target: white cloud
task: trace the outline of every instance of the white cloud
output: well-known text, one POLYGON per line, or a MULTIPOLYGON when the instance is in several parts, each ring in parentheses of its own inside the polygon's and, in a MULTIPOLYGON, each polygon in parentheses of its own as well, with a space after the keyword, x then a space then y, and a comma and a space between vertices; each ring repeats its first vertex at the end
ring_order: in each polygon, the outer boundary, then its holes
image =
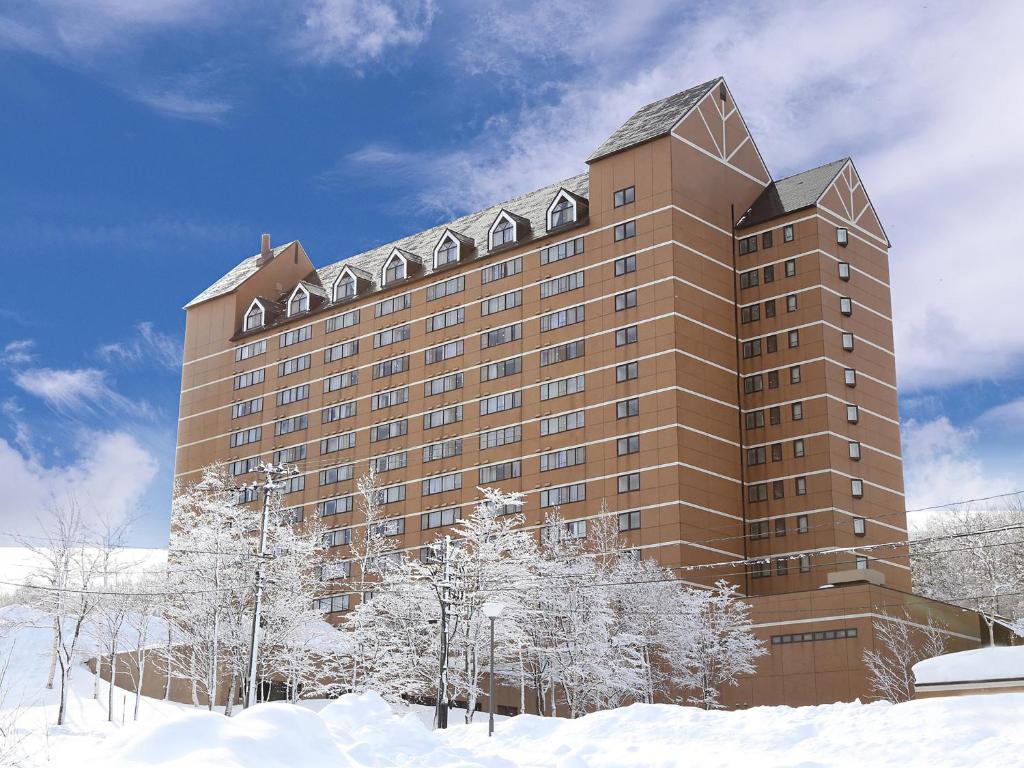
POLYGON ((0 364, 11 365, 21 365, 31 363, 35 358, 34 347, 36 343, 32 340, 15 340, 6 344, 0 352, 0 364))
POLYGON ((166 370, 177 371, 181 366, 181 340, 162 333, 155 329, 151 322, 142 322, 135 326, 135 335, 127 341, 104 344, 99 347, 97 352, 106 362, 139 365, 150 360, 166 370))
POLYGON ((225 100, 201 95, 178 88, 160 88, 156 89, 141 87, 131 90, 130 95, 136 100, 167 116, 180 119, 219 124, 232 108, 232 104, 225 100))
POLYGON ((1008 432, 1015 432, 1024 431, 1024 396, 989 409, 978 418, 978 423, 985 426, 992 427, 1008 432))
POLYGON ((5 491, 0 497, 0 517, 4 533, 35 535, 38 531, 38 521, 45 518, 54 500, 61 501, 73 496, 90 519, 122 520, 133 515, 157 471, 157 460, 130 435, 121 431, 109 432, 83 431, 66 435, 66 447, 74 452, 74 459, 66 463, 47 463, 34 453, 26 453, 0 438, 0 474, 5 480, 5 491))
POLYGON ((1024 4, 991 2, 966 5, 871 2, 852 7, 847 3, 698 5, 679 13, 672 3, 641 1, 565 16, 549 3, 491 4, 475 14, 480 26, 465 35, 464 60, 495 74, 495 90, 505 89, 526 96, 482 127, 476 139, 451 150, 415 153, 369 147, 346 158, 348 168, 364 174, 376 168, 398 169, 417 187, 419 203, 446 213, 481 207, 583 170, 583 159, 639 106, 724 73, 770 167, 777 176, 852 154, 894 243, 891 260, 900 383, 907 390, 1012 374, 1024 361, 1024 338, 1016 318, 1017 287, 1024 279, 1024 262, 1013 251, 1007 225, 1019 217, 1016 202, 1024 158, 1018 126, 1024 121, 1024 103, 1007 85, 1024 81, 1024 51, 1016 35, 1024 19, 1024 4), (541 64, 524 71, 517 63, 526 58, 541 64))
POLYGON ((18 387, 40 399, 57 412, 72 416, 95 412, 97 409, 108 412, 119 411, 142 417, 150 417, 151 411, 148 403, 131 401, 108 386, 105 372, 94 369, 66 369, 32 368, 15 373, 14 382, 18 387))
POLYGON ((980 498, 1014 490, 1016 484, 1008 478, 991 472, 979 452, 979 433, 971 428, 958 428, 946 416, 923 422, 911 419, 903 422, 902 435, 907 509, 917 509, 975 498, 980 498))
POLYGON ((304 27, 296 41, 296 47, 303 57, 321 64, 336 63, 355 68, 380 60, 391 50, 415 47, 422 43, 429 31, 435 12, 432 0, 314 0, 304 9, 304 27))

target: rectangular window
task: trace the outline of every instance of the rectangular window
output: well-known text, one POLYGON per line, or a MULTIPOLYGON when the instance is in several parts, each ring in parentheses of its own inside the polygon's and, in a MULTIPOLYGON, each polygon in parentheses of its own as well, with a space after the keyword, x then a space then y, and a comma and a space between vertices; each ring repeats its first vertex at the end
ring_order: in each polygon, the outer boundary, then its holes
POLYGON ((309 393, 309 384, 304 384, 277 392, 277 406, 283 406, 292 403, 308 399, 309 393))
POLYGON ((409 355, 378 362, 373 365, 372 374, 372 379, 377 379, 386 377, 407 371, 409 367, 409 355))
POLYGON ((805 444, 803 439, 798 438, 793 441, 793 450, 794 458, 801 458, 805 456, 805 444))
POLYGON ((325 394, 335 391, 353 386, 358 383, 358 371, 352 370, 330 376, 324 380, 324 385, 323 389, 325 394))
POLYGON ((848 368, 844 370, 844 382, 847 387, 855 387, 857 378, 856 369, 848 368))
POLYGON ((542 333, 576 324, 581 323, 585 320, 585 309, 583 304, 570 308, 554 312, 541 316, 540 321, 540 330, 542 333))
POLYGON ((635 254, 616 259, 614 263, 614 273, 616 277, 635 272, 637 267, 637 258, 635 254))
POLYGON ((422 481, 421 496, 427 496, 457 490, 462 488, 462 480, 461 473, 454 473, 426 479, 422 481))
POLYGON ((638 339, 638 326, 629 326, 629 327, 616 330, 615 342, 616 348, 630 344, 636 343, 638 339))
POLYGON ((772 462, 777 462, 782 460, 782 443, 776 443, 771 445, 771 458, 772 462))
POLYGON ((741 308, 741 323, 746 324, 760 320, 760 305, 754 304, 747 306, 741 308))
POLYGON ((544 436, 573 430, 585 427, 585 411, 581 410, 573 412, 541 419, 539 423, 540 427, 540 435, 544 436))
POLYGON ((848 404, 846 407, 847 415, 847 419, 848 423, 854 423, 854 424, 859 422, 859 407, 856 405, 848 404))
POLYGON ((617 519, 618 523, 618 530, 620 533, 632 530, 637 530, 641 527, 640 516, 641 514, 639 510, 618 513, 617 519))
POLYGON ((776 518, 774 528, 774 533, 776 537, 784 537, 787 533, 787 523, 786 518, 782 517, 780 518, 776 518))
POLYGON ((757 251, 758 243, 758 237, 755 235, 739 239, 739 255, 741 256, 749 254, 757 251))
POLYGON ((248 387, 263 382, 265 378, 265 369, 260 369, 251 371, 235 376, 233 382, 233 388, 236 390, 248 387))
POLYGON ((773 334, 765 337, 766 349, 768 353, 773 353, 777 352, 777 336, 773 334))
POLYGON ((461 275, 449 279, 442 282, 433 284, 427 287, 426 292, 426 301, 433 301, 451 295, 459 293, 465 290, 465 277, 461 275))
MULTIPOLYGON (((811 568, 810 555, 806 554, 800 554, 798 560, 799 558, 799 569, 801 573, 806 573, 810 572, 811 568)), ((848 630, 850 631, 856 632, 856 629, 848 630)))
POLYGON ((369 463, 378 474, 407 467, 407 452, 402 451, 371 458, 369 463))
POLYGON ((273 462, 276 464, 282 464, 293 463, 305 460, 307 456, 307 447, 304 443, 300 445, 294 446, 289 448, 276 450, 273 454, 273 462))
POLYGON ((744 393, 749 394, 763 390, 763 374, 756 374, 754 375, 743 377, 743 385, 744 393))
POLYGON ((275 422, 275 435, 278 436, 291 433, 297 431, 305 430, 308 426, 308 416, 304 414, 299 416, 292 417, 275 422))
MULTIPOLYGON (((351 595, 346 594, 316 599, 314 606, 317 611, 327 614, 348 611, 350 608, 350 601, 351 595)), ((332 543, 327 546, 337 546, 332 543)))
POLYGON ((771 568, 769 559, 755 561, 751 566, 751 578, 756 579, 771 577, 771 568))
POLYGON ((797 384, 801 382, 801 367, 798 365, 790 367, 790 384, 797 384))
POLYGON ((862 498, 864 494, 864 487, 863 480, 859 479, 851 479, 851 495, 855 498, 862 498))
POLYGON ((618 190, 614 192, 613 201, 615 208, 635 202, 635 186, 630 186, 623 189, 618 190))
POLYGON ((585 339, 577 340, 541 350, 540 355, 540 366, 542 367, 578 358, 585 355, 585 339))
POLYGON ((794 259, 789 260, 785 261, 785 276, 788 278, 794 277, 796 273, 796 263, 794 259))
POLYGON ((326 424, 346 418, 355 417, 357 412, 357 403, 353 401, 338 404, 322 409, 322 423, 326 424))
POLYGON ((540 250, 540 265, 543 265, 556 262, 584 252, 584 239, 581 237, 572 240, 554 245, 540 250))
POLYGON ((458 438, 424 446, 422 457, 422 462, 427 463, 438 460, 460 456, 463 454, 463 442, 462 438, 458 438))
POLYGON ((742 358, 747 359, 761 355, 761 340, 759 339, 752 340, 743 342, 742 347, 742 358))
POLYGON ((757 540, 764 539, 769 537, 768 524, 764 521, 750 522, 749 529, 749 538, 752 540, 757 540))
POLYGON ((620 401, 616 403, 616 418, 621 419, 639 415, 639 398, 631 398, 629 399, 620 401))
POLYGON ((407 309, 411 306, 411 294, 405 294, 378 302, 375 307, 375 317, 379 318, 400 311, 407 309))
POLYGON ((485 332, 480 337, 480 343, 481 349, 485 349, 519 340, 522 338, 522 323, 515 323, 500 328, 485 332))
POLYGON ((635 220, 631 220, 614 226, 614 241, 617 242, 635 237, 636 229, 636 224, 635 220))
POLYGON ((846 262, 838 262, 838 275, 840 280, 845 281, 849 281, 851 278, 851 273, 850 264, 846 262))
POLYGON ((748 429, 762 428, 765 424, 763 410, 758 410, 749 412, 744 415, 745 428, 748 429))
POLYGON ((755 503, 767 501, 767 483, 759 483, 748 486, 748 503, 755 503))
POLYGON ((776 303, 775 299, 771 299, 764 302, 764 314, 766 318, 772 318, 776 316, 776 303))
POLYGON ((355 432, 350 432, 344 434, 333 436, 320 441, 320 451, 321 455, 336 452, 343 450, 354 448, 356 444, 356 436, 355 432))
POLYGON ((328 318, 325 322, 325 333, 328 333, 345 328, 352 327, 360 322, 360 310, 356 309, 345 313, 328 318))
POLYGON ((311 363, 311 354, 306 354, 301 356, 280 362, 278 366, 278 376, 283 377, 289 375, 308 369, 311 363))
POLYGON ((783 225, 783 241, 786 243, 794 241, 794 225, 783 225))
POLYGON ((869 559, 867 556, 857 555, 855 561, 857 570, 865 570, 869 569, 869 559))
POLYGON ((765 463, 767 457, 766 448, 763 446, 756 447, 747 449, 747 466, 753 466, 760 465, 765 463))
POLYGON ((235 361, 239 362, 265 353, 266 349, 266 340, 262 339, 242 346, 235 349, 235 361))
POLYGON ((370 429, 370 443, 374 442, 383 441, 406 435, 408 428, 408 419, 399 420, 373 425, 370 429))
POLYGON ((740 274, 740 288, 745 289, 755 287, 759 285, 759 272, 755 269, 740 274))
POLYGON ((789 331, 787 335, 788 339, 788 344, 789 348, 795 348, 799 346, 799 330, 794 329, 789 331))
POLYGON ((230 438, 230 447, 234 448, 244 445, 260 441, 262 436, 262 427, 254 427, 252 428, 233 433, 230 438))
POLYGON ((480 312, 481 316, 486 316, 509 309, 521 306, 522 302, 522 290, 516 290, 511 292, 492 297, 485 299, 480 302, 480 312))
POLYGON ((303 341, 310 339, 312 334, 312 325, 307 325, 300 328, 287 331, 279 336, 280 348, 284 348, 303 341))
POLYGON ((621 475, 617 477, 617 492, 621 494, 633 492, 640 490, 640 472, 628 473, 630 474, 621 475))
POLYGON ((255 471, 261 462, 258 456, 232 462, 230 470, 232 475, 235 476, 255 471))
POLYGON ((798 306, 798 298, 796 294, 791 294, 786 296, 786 304, 787 312, 793 312, 797 310, 798 306))
POLYGON ((840 311, 842 315, 847 316, 851 316, 853 309, 852 299, 848 297, 840 297, 840 311))
POLYGON ((510 276, 521 273, 522 269, 522 257, 520 256, 486 267, 481 273, 481 283, 486 284, 510 276))
POLYGON ((464 351, 464 343, 462 339, 450 342, 426 349, 424 353, 424 361, 426 365, 429 365, 462 356, 464 351))
POLYGON ((797 515, 796 520, 797 521, 796 526, 798 534, 806 534, 809 530, 809 520, 807 515, 797 515))
POLYGON ((374 411, 407 403, 409 399, 409 387, 401 387, 401 388, 380 392, 371 396, 371 410, 374 411))
POLYGON ((803 416, 803 411, 802 402, 797 402, 792 404, 791 405, 791 416, 793 421, 797 421, 802 420, 803 416))
POLYGON ((851 460, 858 461, 861 459, 861 444, 856 441, 851 441, 848 443, 849 457, 851 460))
POLYGON ((584 271, 580 271, 560 276, 540 283, 540 298, 544 299, 584 287, 584 271))
POLYGON ((442 527, 452 525, 461 519, 461 510, 457 507, 437 510, 421 514, 421 530, 428 530, 442 527))
MULTIPOLYGON (((397 327, 386 329, 378 332, 374 335, 373 348, 378 348, 409 340, 411 333, 411 328, 409 324, 405 324, 397 327)), ((435 318, 427 318, 428 330, 430 330, 429 323, 435 318)), ((357 346, 355 351, 359 351, 357 346)))
POLYGON ((770 230, 762 233, 762 248, 765 249, 771 248, 773 244, 773 232, 770 230))
MULTIPOLYGON (((325 365, 335 361, 354 356, 359 352, 359 341, 356 339, 332 346, 325 350, 324 357, 325 365)), ((409 326, 405 326, 406 332, 409 326)))
POLYGON ((628 309, 637 307, 637 289, 632 290, 615 295, 615 311, 622 311, 628 309))
POLYGON ((505 481, 511 479, 517 478, 521 476, 521 460, 517 459, 515 460, 479 468, 478 479, 479 484, 491 484, 505 481))
POLYGON ((552 452, 541 455, 539 461, 540 471, 543 472, 585 464, 586 462, 586 446, 575 447, 552 452))
MULTIPOLYGON (((406 489, 404 485, 396 485, 380 488, 377 492, 377 503, 381 505, 387 505, 404 501, 406 497, 406 489)), ((404 532, 404 519, 390 519, 381 522, 371 529, 374 535, 397 535, 404 532), (388 531, 396 526, 399 528, 390 533, 388 531)))
POLYGON ((784 481, 780 480, 772 481, 772 498, 775 500, 779 500, 785 498, 785 494, 784 481))
POLYGON ((862 517, 853 518, 853 531, 856 536, 866 536, 866 519, 862 517))
POLYGON ((463 388, 464 376, 461 372, 451 374, 430 380, 424 383, 424 396, 427 397, 445 393, 463 388))
POLYGON ((788 575, 788 560, 785 558, 775 558, 776 568, 776 572, 778 576, 783 576, 788 575))
POLYGON ((631 435, 633 436, 622 437, 617 439, 617 456, 622 456, 639 453, 640 447, 640 435, 631 435))
MULTIPOLYGON (((316 503, 316 517, 330 517, 333 515, 341 515, 352 511, 352 497, 348 496, 343 496, 336 499, 328 499, 325 501, 316 503)), ((352 543, 351 534, 351 530, 335 530, 333 534, 349 534, 348 538, 343 542, 334 545, 328 544, 329 547, 352 543)))
POLYGON ((263 411, 263 397, 258 397, 253 399, 233 404, 232 407, 232 419, 239 418, 255 413, 263 411))
POLYGON ((771 371, 767 373, 768 387, 770 389, 777 389, 779 385, 779 373, 776 369, 776 371, 771 371))
POLYGON ((807 483, 805 477, 796 477, 795 480, 795 495, 800 496, 806 495, 807 491, 807 483))
POLYGON ((517 443, 521 442, 522 436, 522 429, 520 425, 507 427, 501 428, 481 433, 479 439, 480 450, 484 450, 505 445, 517 443))
POLYGON ((480 368, 480 381, 483 382, 502 378, 520 373, 522 366, 522 357, 515 357, 485 365, 480 368))
POLYGON ((781 410, 779 406, 773 406, 769 408, 769 421, 772 426, 780 425, 781 421, 781 410))
POLYGON ((629 380, 634 380, 638 378, 638 362, 634 361, 616 366, 616 383, 622 383, 629 380))
POLYGON ((569 485, 542 490, 540 496, 540 504, 541 508, 547 508, 586 500, 586 487, 584 483, 578 483, 569 485))
POLYGON ((514 391, 484 398, 480 400, 479 405, 480 417, 521 407, 521 391, 514 391))
POLYGON ((354 476, 354 464, 347 464, 341 466, 328 468, 320 471, 319 476, 319 485, 321 486, 334 484, 345 481, 352 480, 354 476))
POLYGON ((423 430, 431 429, 460 422, 463 420, 463 405, 458 405, 429 412, 423 416, 423 430))
POLYGON ((544 383, 540 385, 540 400, 544 401, 574 394, 584 391, 585 387, 585 374, 578 374, 578 375, 555 381, 544 383))
POLYGON ((842 332, 842 348, 846 351, 852 351, 854 348, 854 334, 847 332, 842 332))

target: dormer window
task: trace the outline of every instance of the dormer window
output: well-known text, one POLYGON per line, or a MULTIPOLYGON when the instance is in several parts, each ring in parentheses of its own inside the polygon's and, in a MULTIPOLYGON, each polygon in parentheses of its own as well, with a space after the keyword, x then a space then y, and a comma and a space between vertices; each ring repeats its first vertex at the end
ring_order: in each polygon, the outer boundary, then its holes
POLYGON ((354 277, 350 275, 343 275, 337 284, 335 294, 335 301, 352 298, 356 293, 356 282, 354 277))
POLYGON ((407 278, 407 263, 396 249, 388 259, 384 266, 382 284, 387 285, 407 278))
POLYGON ((248 331, 263 326, 265 321, 265 313, 264 309, 258 300, 254 300, 247 312, 245 316, 245 330, 248 331))
POLYGON ((454 263, 459 260, 459 243, 453 235, 448 233, 441 240, 435 252, 435 268, 454 263))
POLYGON ((496 224, 491 234, 491 248, 495 248, 505 244, 515 242, 515 224, 509 217, 502 217, 496 224))
POLYGON ((289 299, 288 303, 287 312, 289 317, 309 310, 310 298, 309 291, 300 284, 293 292, 289 299))
POLYGON ((556 203, 551 212, 550 227, 553 228, 570 223, 574 220, 575 216, 574 206, 568 197, 562 196, 556 203))

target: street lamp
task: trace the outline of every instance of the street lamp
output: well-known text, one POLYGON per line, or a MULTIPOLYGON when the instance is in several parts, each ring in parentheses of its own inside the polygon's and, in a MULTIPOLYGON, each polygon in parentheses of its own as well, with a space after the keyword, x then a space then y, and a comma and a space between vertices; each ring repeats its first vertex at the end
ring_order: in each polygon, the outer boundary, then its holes
POLYGON ((485 602, 482 607, 482 611, 490 622, 490 663, 489 686, 489 714, 488 737, 492 736, 494 731, 495 698, 494 693, 494 681, 495 677, 494 668, 494 649, 495 621, 501 614, 505 607, 503 604, 494 602, 485 602))

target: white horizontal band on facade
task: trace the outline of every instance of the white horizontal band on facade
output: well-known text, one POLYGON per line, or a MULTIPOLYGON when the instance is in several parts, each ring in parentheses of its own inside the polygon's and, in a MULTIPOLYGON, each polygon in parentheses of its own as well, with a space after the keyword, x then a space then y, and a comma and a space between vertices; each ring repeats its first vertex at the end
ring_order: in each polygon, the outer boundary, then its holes
MULTIPOLYGON (((925 625, 899 618, 886 614, 871 611, 867 612, 825 616, 805 619, 793 619, 781 621, 757 623, 751 625, 753 629, 759 629, 795 625, 803 625, 829 621, 839 621, 859 619, 874 619, 899 623, 924 630, 933 629, 947 635, 976 642, 980 642, 980 636, 968 635, 937 626, 931 628, 925 625)), ((785 607, 779 610, 786 611, 785 607)))
POLYGON ((853 436, 846 435, 829 430, 823 430, 821 431, 790 436, 780 439, 756 443, 743 443, 743 448, 746 449, 765 447, 778 444, 787 444, 797 440, 803 440, 823 436, 832 437, 849 442, 855 442, 859 443, 862 449, 867 449, 898 461, 902 462, 902 457, 858 440, 854 440, 853 436))
POLYGON ((851 480, 855 479, 860 480, 866 485, 900 497, 904 497, 904 493, 880 484, 869 481, 859 476, 854 476, 832 467, 825 468, 787 475, 770 477, 755 481, 743 481, 744 487, 750 487, 773 482, 825 474, 836 474, 851 480))
MULTIPOLYGON (((495 261, 452 274, 447 277, 390 295, 389 299, 412 295, 419 290, 425 292, 428 288, 458 276, 467 276, 481 272, 501 261, 538 254, 543 250, 565 244, 579 238, 607 231, 629 221, 636 221, 668 211, 678 211, 726 234, 732 235, 675 204, 669 204, 650 211, 637 213, 633 216, 593 229, 578 231, 563 239, 553 240, 545 245, 512 254, 487 254, 496 257, 495 261)), ((678 241, 672 240, 619 255, 584 267, 586 269, 603 266, 632 254, 645 252, 667 244, 675 244, 725 269, 732 271, 731 265, 714 258, 678 241)), ((233 352, 238 348, 262 339, 269 341, 276 336, 280 335, 281 331, 272 331, 268 335, 252 334, 241 344, 182 362, 184 366, 233 352)), ((345 305, 344 310, 332 315, 323 312, 323 321, 354 310, 373 308, 380 300, 379 291, 367 297, 365 303, 354 301, 345 305)), ((520 289, 536 286, 543 282, 579 270, 570 270, 569 272, 553 274, 548 278, 519 286, 520 289)), ((726 299, 700 286, 692 286, 731 303, 732 299, 726 299)), ((449 307, 449 309, 468 306, 472 303, 478 303, 480 299, 470 303, 449 307)), ((481 299, 490 297, 482 295, 481 299)))
POLYGON ((738 339, 742 343, 762 339, 768 336, 784 334, 794 330, 800 330, 820 325, 822 325, 842 333, 854 333, 855 340, 869 345, 881 351, 890 356, 895 357, 894 352, 889 349, 869 340, 863 336, 836 325, 824 319, 819 319, 793 326, 789 326, 758 334, 754 336, 738 339))
MULTIPOLYGON (((198 440, 178 445, 176 450, 187 448, 207 442, 228 437, 238 431, 260 427, 271 426, 282 419, 305 415, 313 415, 332 405, 354 402, 374 397, 374 395, 411 385, 400 384, 370 395, 350 400, 344 400, 317 408, 282 416, 279 418, 236 428, 218 435, 208 436, 198 440)), ((407 415, 397 417, 397 419, 404 419, 421 417, 443 408, 478 403, 491 397, 518 391, 525 391, 528 387, 537 386, 559 380, 555 378, 532 384, 480 396, 475 398, 460 400, 456 402, 439 402, 435 407, 407 415)), ((671 349, 640 356, 571 374, 569 377, 613 369, 624 364, 651 360, 666 354, 688 354, 682 350, 671 349)), ((664 389, 672 389, 733 410, 739 410, 736 405, 710 396, 700 392, 679 386, 664 389)), ((566 411, 549 413, 548 415, 524 421, 497 425, 484 431, 491 431, 500 427, 531 423, 539 419, 583 409, 589 409, 603 405, 608 405, 626 398, 622 397, 596 405, 586 405, 566 411)), ((357 432, 371 429, 375 426, 397 420, 394 418, 380 418, 372 424, 362 427, 347 429, 338 428, 337 432, 325 433, 323 437, 349 432, 357 432)), ((451 371, 440 376, 451 375, 463 371, 451 371)), ((301 386, 310 382, 299 382, 294 386, 301 386)), ((308 441, 308 445, 318 441, 308 441)))
MULTIPOLYGON (((808 365, 818 362, 830 363, 844 370, 853 366, 825 355, 819 356, 762 368, 746 370, 741 375, 745 377, 790 368, 796 366, 808 365)), ((862 378, 886 387, 896 392, 898 387, 883 380, 865 373, 861 369, 856 369, 858 379, 862 378)), ((744 410, 754 410, 758 410, 758 408, 744 410)))
MULTIPOLYGON (((830 399, 845 405, 857 405, 829 393, 820 393, 796 399, 778 402, 766 403, 757 407, 741 410, 744 414, 768 409, 774 407, 780 407, 797 403, 805 403, 814 400, 823 398, 830 399)), ((867 414, 890 423, 898 427, 900 426, 899 421, 885 416, 857 404, 858 412, 867 414)))
MULTIPOLYGON (((831 294, 836 297, 843 298, 852 298, 846 293, 842 293, 824 284, 818 283, 812 285, 761 298, 757 300, 737 305, 742 309, 762 304, 768 301, 777 301, 791 296, 820 290, 831 294)), ((869 306, 861 301, 854 302, 854 309, 863 309, 888 322, 893 322, 891 317, 869 306)), ((759 321, 767 319, 763 317, 759 321)), ((750 322, 760 322, 756 320, 750 322)))
MULTIPOLYGON (((398 356, 419 354, 438 346, 459 341, 465 342, 485 336, 490 332, 506 325, 537 320, 552 313, 613 299, 616 295, 632 290, 646 289, 668 282, 685 283, 684 279, 672 275, 637 285, 625 286, 620 290, 563 306, 553 307, 534 315, 523 317, 505 316, 513 322, 491 326, 481 330, 459 336, 440 337, 425 346, 405 351, 394 349, 389 355, 387 347, 376 348, 377 353, 385 355, 378 360, 344 370, 360 370, 364 368, 372 368, 375 364, 398 356)), ((271 361, 246 369, 241 369, 223 377, 182 389, 181 394, 189 393, 206 387, 233 381, 237 376, 259 370, 264 370, 283 363, 327 350, 341 344, 374 336, 378 331, 352 338, 339 337, 336 342, 310 351, 271 361)), ((734 334, 714 327, 681 313, 672 313, 683 319, 705 329, 719 334, 731 341, 735 339, 734 334)), ((411 319, 408 323, 399 323, 384 330, 413 322, 411 319)), ((736 373, 731 369, 725 369, 732 373, 736 373)), ((426 320, 426 316, 417 319, 426 320)), ((395 348, 399 345, 388 345, 395 348)))

